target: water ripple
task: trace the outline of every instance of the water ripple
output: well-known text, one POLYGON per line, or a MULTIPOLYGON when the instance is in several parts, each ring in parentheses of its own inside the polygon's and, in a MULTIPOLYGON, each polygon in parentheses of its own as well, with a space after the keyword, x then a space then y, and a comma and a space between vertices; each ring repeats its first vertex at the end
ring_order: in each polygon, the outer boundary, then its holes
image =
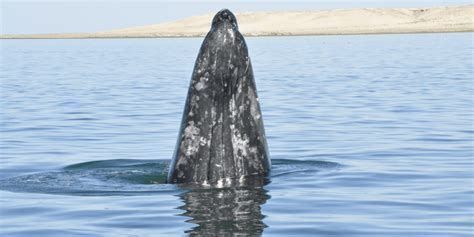
POLYGON ((317 236, 471 236, 474 210, 472 183, 474 148, 473 46, 472 33, 446 34, 246 38, 259 94, 273 168, 271 182, 265 185, 216 189, 190 188, 164 184, 167 163, 155 159, 168 159, 172 156, 194 60, 203 39, 145 39, 2 41, 2 53, 0 139, 0 203, 2 216, 0 236, 145 236, 220 235, 317 236))

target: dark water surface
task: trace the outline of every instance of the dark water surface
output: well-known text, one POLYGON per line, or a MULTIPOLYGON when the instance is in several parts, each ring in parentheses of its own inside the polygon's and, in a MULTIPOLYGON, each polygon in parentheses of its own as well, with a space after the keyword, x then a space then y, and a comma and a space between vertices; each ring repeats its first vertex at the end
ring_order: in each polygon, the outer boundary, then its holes
POLYGON ((216 189, 177 186, 164 183, 168 163, 173 151, 192 69, 202 39, 20 40, 1 40, 0 203, 0 236, 167 236, 200 235, 329 236, 472 236, 474 229, 474 78, 473 33, 447 34, 247 38, 257 83, 274 171, 267 185, 216 189))

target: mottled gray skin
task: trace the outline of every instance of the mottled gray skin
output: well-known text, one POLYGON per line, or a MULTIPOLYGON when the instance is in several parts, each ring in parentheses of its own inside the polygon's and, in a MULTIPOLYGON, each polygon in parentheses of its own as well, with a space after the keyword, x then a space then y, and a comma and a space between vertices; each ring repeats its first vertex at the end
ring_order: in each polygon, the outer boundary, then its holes
POLYGON ((245 40, 239 31, 235 16, 229 10, 225 9, 217 13, 213 19, 212 26, 201 47, 195 65, 187 97, 175 152, 172 160, 168 177, 168 183, 179 183, 206 184, 212 185, 227 186, 237 182, 241 183, 248 182, 250 177, 264 177, 268 175, 271 167, 262 117, 260 108, 251 64, 245 40))

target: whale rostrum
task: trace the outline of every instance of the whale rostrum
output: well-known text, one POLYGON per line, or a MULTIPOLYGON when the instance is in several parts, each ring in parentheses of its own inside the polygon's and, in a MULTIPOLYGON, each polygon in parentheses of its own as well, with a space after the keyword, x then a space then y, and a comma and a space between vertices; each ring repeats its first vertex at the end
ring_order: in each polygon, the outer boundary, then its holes
POLYGON ((242 35, 238 30, 237 22, 233 13, 226 9, 220 11, 214 16, 210 30, 203 42, 196 60, 187 97, 175 150, 168 175, 168 183, 185 183, 219 185, 225 185, 243 181, 252 177, 263 177, 268 176, 271 166, 261 111, 251 64, 246 43, 242 35))

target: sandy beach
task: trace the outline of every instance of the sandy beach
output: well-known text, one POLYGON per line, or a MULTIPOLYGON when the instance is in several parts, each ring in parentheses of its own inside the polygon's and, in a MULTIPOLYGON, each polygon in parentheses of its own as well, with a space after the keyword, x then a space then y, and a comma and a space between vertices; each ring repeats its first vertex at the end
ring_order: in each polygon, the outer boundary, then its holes
MULTIPOLYGON (((374 8, 309 11, 254 12, 236 13, 240 31, 246 36, 280 36, 303 35, 333 35, 356 34, 380 34, 413 33, 458 32, 474 32, 474 5, 467 6, 436 7, 426 8, 374 8)), ((57 34, 15 35, 0 35, 1 39, 31 39, 54 38, 126 38, 181 37, 196 37, 203 36, 208 32, 214 12, 205 15, 195 16, 171 22, 128 28, 89 33, 57 34)))

